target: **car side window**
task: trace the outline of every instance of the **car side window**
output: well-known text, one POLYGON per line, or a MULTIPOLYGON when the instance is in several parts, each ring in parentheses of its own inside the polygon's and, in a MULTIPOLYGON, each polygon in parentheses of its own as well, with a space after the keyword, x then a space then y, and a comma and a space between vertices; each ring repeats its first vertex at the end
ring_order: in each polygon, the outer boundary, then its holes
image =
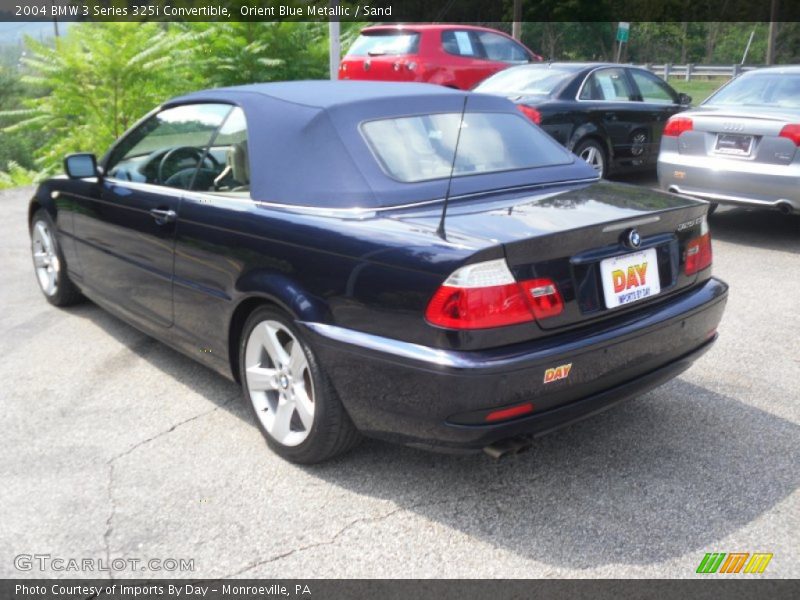
POLYGON ((209 149, 209 155, 213 156, 215 161, 223 167, 215 176, 202 180, 199 174, 197 183, 194 189, 202 189, 221 194, 249 197, 250 181, 250 169, 246 120, 244 113, 241 108, 236 107, 231 111, 209 149))
POLYGON ((106 165, 107 176, 116 179, 184 189, 189 189, 195 180, 199 180, 211 173, 217 174, 223 169, 214 154, 205 152, 214 135, 232 109, 230 104, 191 104, 166 109, 153 116, 131 132, 115 147, 106 165))
POLYGON ((473 58, 482 58, 481 51, 478 40, 471 31, 463 30, 447 30, 442 32, 441 36, 442 46, 445 52, 458 56, 473 58))
POLYGON ((585 81, 579 96, 579 100, 590 100, 626 102, 632 100, 633 94, 624 70, 619 68, 609 68, 596 71, 589 75, 585 81))
POLYGON ((521 63, 528 62, 530 57, 523 47, 509 39, 503 36, 490 32, 478 31, 476 34, 484 51, 485 58, 491 60, 512 63, 521 63))
POLYGON ((645 71, 631 69, 630 72, 644 102, 659 104, 676 104, 678 100, 666 83, 656 76, 645 71))

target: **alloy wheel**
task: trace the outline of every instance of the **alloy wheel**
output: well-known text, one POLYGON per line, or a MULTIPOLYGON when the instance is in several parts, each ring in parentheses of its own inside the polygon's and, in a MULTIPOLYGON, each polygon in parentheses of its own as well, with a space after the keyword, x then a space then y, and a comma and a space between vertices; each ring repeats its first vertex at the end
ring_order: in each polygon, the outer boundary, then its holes
POLYGON ((593 145, 589 145, 581 151, 579 156, 599 173, 602 174, 604 171, 604 158, 600 149, 593 145))
POLYGON ((307 439, 313 424, 315 408, 315 394, 308 361, 301 344, 288 328, 275 320, 265 320, 258 323, 252 330, 248 338, 245 350, 245 382, 256 413, 264 428, 275 441, 286 446, 297 446, 307 439))
POLYGON ((60 263, 53 238, 48 224, 40 220, 35 223, 31 236, 32 242, 32 254, 38 282, 43 292, 48 296, 53 296, 58 291, 58 280, 60 269, 60 263))
POLYGON ((632 137, 631 154, 634 156, 640 156, 644 153, 647 140, 647 134, 643 132, 640 132, 632 137))

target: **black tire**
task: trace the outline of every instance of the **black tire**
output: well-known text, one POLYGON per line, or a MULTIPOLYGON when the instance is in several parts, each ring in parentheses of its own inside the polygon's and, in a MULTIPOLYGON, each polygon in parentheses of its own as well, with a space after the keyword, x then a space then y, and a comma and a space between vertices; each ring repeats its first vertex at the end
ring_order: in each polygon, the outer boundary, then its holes
POLYGON ((297 328, 287 314, 271 306, 265 305, 254 310, 245 323, 239 343, 239 373, 245 399, 252 412, 257 425, 264 436, 269 447, 278 455, 291 462, 301 464, 313 464, 322 462, 347 452, 356 446, 361 440, 361 436, 351 420, 323 368, 297 328), (296 445, 285 445, 272 436, 264 425, 248 388, 246 357, 247 344, 255 328, 266 321, 277 322, 290 332, 294 339, 298 341, 304 353, 312 383, 314 408, 313 423, 304 441, 296 445))
POLYGON ((59 307, 65 307, 83 301, 84 297, 69 277, 67 264, 59 244, 55 225, 47 210, 39 209, 33 216, 30 227, 32 250, 32 257, 34 261, 34 272, 37 276, 37 281, 42 292, 48 302, 59 307), (52 245, 52 250, 58 261, 55 273, 55 287, 51 290, 45 288, 37 273, 36 257, 34 255, 37 236, 36 231, 40 224, 48 231, 52 245))
POLYGON ((593 138, 585 138, 576 144, 572 153, 585 160, 587 159, 581 154, 589 153, 593 150, 601 162, 600 168, 595 164, 589 164, 597 170, 599 175, 604 179, 608 174, 608 154, 603 144, 599 141, 593 138))

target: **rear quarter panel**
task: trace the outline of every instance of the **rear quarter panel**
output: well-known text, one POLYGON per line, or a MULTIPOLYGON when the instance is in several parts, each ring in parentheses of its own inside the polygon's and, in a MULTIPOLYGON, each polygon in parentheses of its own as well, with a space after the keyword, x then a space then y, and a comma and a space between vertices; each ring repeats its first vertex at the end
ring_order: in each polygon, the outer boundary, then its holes
POLYGON ((179 337, 196 340, 199 361, 216 362, 215 357, 228 357, 228 330, 235 310, 243 303, 256 297, 276 304, 300 321, 320 322, 417 343, 431 343, 434 332, 424 321, 424 310, 428 300, 443 279, 477 249, 473 245, 447 243, 430 232, 385 217, 359 220, 307 215, 267 208, 252 201, 195 195, 184 200, 179 216, 175 254, 175 330, 179 337))

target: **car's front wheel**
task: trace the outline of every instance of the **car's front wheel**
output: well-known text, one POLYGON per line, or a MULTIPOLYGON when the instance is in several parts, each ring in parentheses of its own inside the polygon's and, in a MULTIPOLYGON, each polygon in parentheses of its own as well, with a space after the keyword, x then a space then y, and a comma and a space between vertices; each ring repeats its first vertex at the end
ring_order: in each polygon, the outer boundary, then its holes
POLYGON ((40 209, 34 215, 30 229, 32 257, 37 281, 47 301, 56 306, 66 306, 80 301, 83 297, 81 293, 70 279, 66 267, 66 262, 59 246, 56 234, 56 228, 50 216, 44 209, 40 209))
POLYGON ((299 331, 285 314, 275 308, 264 306, 253 312, 246 322, 241 340, 239 362, 241 380, 248 403, 252 409, 258 425, 272 450, 289 461, 305 464, 322 462, 347 451, 357 444, 360 437, 313 352, 303 340, 299 331))

